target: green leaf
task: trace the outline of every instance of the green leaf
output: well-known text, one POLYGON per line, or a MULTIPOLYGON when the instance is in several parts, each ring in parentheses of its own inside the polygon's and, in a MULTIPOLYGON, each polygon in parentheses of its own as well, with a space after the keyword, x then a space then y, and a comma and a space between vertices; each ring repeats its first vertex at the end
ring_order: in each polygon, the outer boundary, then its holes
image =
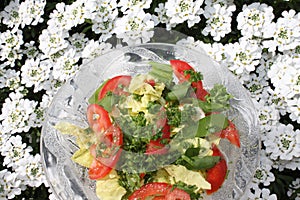
POLYGON ((212 133, 214 133, 220 131, 228 126, 228 121, 227 117, 223 114, 219 113, 220 114, 212 114, 203 118, 199 120, 197 134, 196 132, 196 137, 204 137, 212 133))
POLYGON ((193 157, 191 158, 193 162, 192 163, 191 167, 193 167, 190 169, 195 170, 204 170, 209 169, 216 165, 220 160, 220 156, 207 156, 203 157, 193 157))
POLYGON ((113 107, 117 101, 117 99, 118 99, 116 95, 115 95, 111 92, 107 92, 105 96, 99 101, 98 100, 97 104, 102 106, 106 111, 111 112, 113 107))
POLYGON ((168 86, 170 85, 173 79, 173 71, 171 65, 167 64, 158 63, 154 62, 149 62, 149 63, 151 66, 152 67, 150 71, 149 70, 149 75, 153 76, 153 78, 157 79, 162 82, 164 83, 168 86))
POLYGON ((167 93, 166 99, 170 101, 179 100, 186 96, 187 93, 190 87, 190 83, 189 82, 185 82, 174 86, 168 94, 167 93))
POLYGON ((91 104, 97 103, 98 101, 98 96, 100 91, 107 82, 109 79, 105 81, 98 87, 98 88, 94 93, 89 99, 88 102, 91 104))

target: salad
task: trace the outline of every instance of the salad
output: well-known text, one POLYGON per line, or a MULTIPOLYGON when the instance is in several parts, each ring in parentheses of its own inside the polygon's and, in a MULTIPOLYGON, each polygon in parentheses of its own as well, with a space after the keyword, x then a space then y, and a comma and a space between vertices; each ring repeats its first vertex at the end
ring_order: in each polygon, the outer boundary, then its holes
POLYGON ((66 122, 59 122, 55 128, 65 134, 70 134, 76 136, 76 142, 79 148, 72 157, 73 161, 82 166, 88 168, 89 179, 96 180, 96 193, 100 200, 119 200, 126 199, 133 200, 148 199, 163 200, 180 199, 184 200, 193 199, 199 199, 205 193, 209 195, 217 191, 222 185, 228 173, 226 158, 218 148, 219 140, 226 139, 236 148, 240 147, 239 133, 233 122, 226 117, 225 113, 230 107, 229 101, 232 97, 223 85, 217 84, 208 91, 203 86, 203 75, 183 60, 170 60, 168 64, 149 62, 150 69, 148 73, 133 76, 121 75, 113 77, 105 81, 89 99, 89 104, 87 110, 87 120, 90 127, 82 128, 66 122))

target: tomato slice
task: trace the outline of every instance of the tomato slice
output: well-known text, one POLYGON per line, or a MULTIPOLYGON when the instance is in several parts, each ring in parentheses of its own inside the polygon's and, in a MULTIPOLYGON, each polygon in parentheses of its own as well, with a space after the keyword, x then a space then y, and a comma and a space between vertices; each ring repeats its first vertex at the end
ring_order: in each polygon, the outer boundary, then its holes
POLYGON ((166 195, 165 199, 168 200, 189 200, 191 199, 189 194, 183 190, 176 188, 172 190, 166 195))
POLYGON ((173 189, 172 185, 165 183, 157 182, 153 182, 143 185, 142 187, 131 194, 128 199, 131 200, 144 200, 148 197, 154 197, 154 199, 162 199, 161 196, 166 198, 162 198, 164 199, 171 200, 189 200, 190 198, 189 194, 187 193, 183 190, 177 188, 173 189))
POLYGON ((97 144, 95 144, 91 145, 90 150, 90 151, 92 155, 96 160, 109 167, 113 168, 116 164, 118 161, 122 151, 121 145, 123 144, 123 136, 121 130, 117 127, 113 125, 110 127, 101 135, 99 140, 97 144))
POLYGON ((203 84, 202 81, 196 81, 198 82, 193 82, 192 85, 192 87, 196 89, 195 93, 197 98, 200 100, 205 101, 206 101, 205 96, 209 95, 209 93, 203 88, 203 84))
POLYGON ((104 108, 97 104, 90 104, 87 109, 87 119, 90 127, 91 127, 93 131, 97 133, 102 132, 110 127, 112 124, 108 113, 104 108))
MULTIPOLYGON (((193 67, 190 66, 187 62, 180 60, 170 60, 170 63, 172 67, 173 71, 175 75, 179 80, 179 82, 184 82, 189 80, 190 78, 190 74, 185 74, 186 69, 187 70, 191 70, 195 71, 193 67)), ((197 98, 203 101, 205 101, 205 96, 209 94, 203 87, 203 84, 201 80, 200 80, 196 82, 192 82, 192 87, 196 89, 196 90, 195 94, 197 98)))
POLYGON ((126 94, 126 93, 124 90, 124 88, 129 86, 131 80, 131 76, 124 75, 120 75, 112 78, 106 82, 106 83, 100 91, 99 93, 98 100, 101 100, 106 94, 106 93, 110 91, 114 93, 115 94, 119 95, 126 94))
POLYGON ((179 80, 179 82, 184 82, 189 80, 190 76, 189 74, 185 75, 184 72, 184 71, 189 70, 193 70, 194 72, 194 70, 187 62, 180 60, 170 60, 170 63, 172 67, 173 71, 175 75, 179 80))
POLYGON ((96 159, 94 159, 90 167, 88 172, 89 176, 89 178, 93 180, 97 180, 103 178, 111 172, 112 168, 109 167, 103 164, 96 159))
POLYGON ((225 180, 227 173, 227 164, 225 159, 221 152, 217 147, 216 145, 213 145, 212 149, 213 151, 213 156, 220 156, 221 158, 221 160, 213 167, 207 171, 207 174, 206 179, 211 185, 211 189, 206 191, 207 194, 211 194, 217 191, 222 185, 225 180))
POLYGON ((229 140, 230 143, 238 147, 239 149, 240 147, 240 136, 237 129, 234 124, 235 123, 233 123, 229 120, 228 119, 229 124, 226 129, 224 129, 221 131, 216 133, 216 135, 220 137, 220 138, 224 138, 228 140, 229 140))
POLYGON ((154 141, 150 141, 147 145, 146 151, 145 154, 147 155, 151 155, 156 154, 160 155, 164 154, 168 152, 168 148, 163 144, 161 144, 159 140, 155 141, 153 140, 154 141))

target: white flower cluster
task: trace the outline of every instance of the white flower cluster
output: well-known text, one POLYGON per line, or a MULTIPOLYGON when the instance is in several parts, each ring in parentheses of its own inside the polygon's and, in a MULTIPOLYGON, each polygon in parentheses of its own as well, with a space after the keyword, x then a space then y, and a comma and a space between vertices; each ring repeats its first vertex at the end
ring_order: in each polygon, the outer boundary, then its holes
MULTIPOLYGON (((72 4, 50 2, 54 6, 44 18, 48 2, 44 0, 12 0, 0 13, 0 21, 6 29, 0 33, 0 91, 8 96, 2 97, 0 119, 0 151, 4 169, 0 171, 0 199, 12 199, 28 187, 38 187, 43 183, 47 186, 41 165, 41 158, 30 145, 23 142, 25 138, 31 138, 32 130, 39 130, 44 120, 44 114, 57 90, 80 69, 80 64, 86 62, 124 43, 128 45, 147 42, 152 38, 154 26, 165 26, 168 31, 180 26, 192 30, 200 24, 206 26, 198 33, 216 41, 211 44, 189 37, 178 42, 182 45, 204 51, 216 61, 233 72, 240 81, 249 91, 258 110, 258 117, 261 127, 262 143, 265 150, 261 152, 259 166, 250 185, 250 189, 246 193, 249 199, 278 199, 267 187, 276 179, 271 169, 286 170, 300 170, 300 130, 290 124, 286 125, 278 121, 284 116, 300 125, 300 14, 293 10, 284 11, 281 17, 275 20, 272 7, 258 2, 246 5, 238 11, 233 0, 169 0, 161 2, 149 0, 74 0, 72 4), (236 26, 242 36, 233 41, 223 42, 224 37, 232 32, 233 16, 236 16, 236 26), (37 27, 43 22, 43 29, 34 36, 29 36, 31 30, 37 27), (115 47, 107 41, 114 37, 118 40, 115 47)), ((298 178, 286 193, 290 196, 300 187, 298 178)), ((48 199, 56 199, 52 193, 48 199)))
POLYGON ((0 171, 0 188, 2 189, 0 193, 0 199, 11 199, 18 195, 29 186, 32 187, 37 187, 46 181, 42 166, 41 165, 41 158, 39 154, 37 154, 34 156, 30 153, 33 149, 22 142, 22 137, 19 135, 15 136, 11 136, 8 140, 1 144, 0 152, 4 159, 3 166, 8 166, 11 170, 10 172, 6 169, 0 171))
POLYGON ((227 33, 231 32, 231 20, 232 14, 236 9, 235 5, 229 5, 229 6, 223 3, 218 3, 214 4, 210 4, 206 6, 205 5, 204 16, 207 19, 206 24, 207 22, 207 26, 203 29, 202 33, 206 36, 209 34, 212 36, 215 41, 220 41, 227 33))

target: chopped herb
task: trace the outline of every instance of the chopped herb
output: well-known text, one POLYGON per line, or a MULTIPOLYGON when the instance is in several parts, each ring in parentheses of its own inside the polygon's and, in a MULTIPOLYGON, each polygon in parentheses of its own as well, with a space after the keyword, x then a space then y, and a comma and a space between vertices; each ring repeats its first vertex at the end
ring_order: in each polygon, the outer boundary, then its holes
POLYGON ((228 93, 225 87, 225 86, 219 84, 215 84, 213 88, 210 91, 210 95, 208 95, 205 97, 206 101, 199 101, 199 106, 206 112, 218 111, 222 111, 227 110, 230 106, 229 100, 233 97, 232 95, 228 93))
POLYGON ((133 95, 133 99, 137 101, 141 101, 141 100, 143 96, 144 95, 132 94, 133 95))
POLYGON ((134 121, 137 126, 145 126, 147 122, 146 117, 145 119, 145 114, 144 112, 140 112, 135 116, 133 116, 131 117, 133 121, 134 121))
POLYGON ((189 194, 191 198, 191 200, 197 200, 201 198, 200 192, 199 194, 197 191, 197 186, 195 185, 188 185, 185 183, 181 181, 178 182, 173 185, 173 188, 177 188, 183 190, 189 194))
POLYGON ((197 82, 203 80, 203 76, 201 72, 197 72, 191 69, 192 70, 186 70, 184 71, 184 75, 190 75, 189 81, 192 82, 197 82))
POLYGON ((175 127, 179 127, 179 126, 181 123, 181 112, 178 106, 179 105, 170 104, 167 108, 167 120, 168 118, 167 122, 168 124, 175 127))

